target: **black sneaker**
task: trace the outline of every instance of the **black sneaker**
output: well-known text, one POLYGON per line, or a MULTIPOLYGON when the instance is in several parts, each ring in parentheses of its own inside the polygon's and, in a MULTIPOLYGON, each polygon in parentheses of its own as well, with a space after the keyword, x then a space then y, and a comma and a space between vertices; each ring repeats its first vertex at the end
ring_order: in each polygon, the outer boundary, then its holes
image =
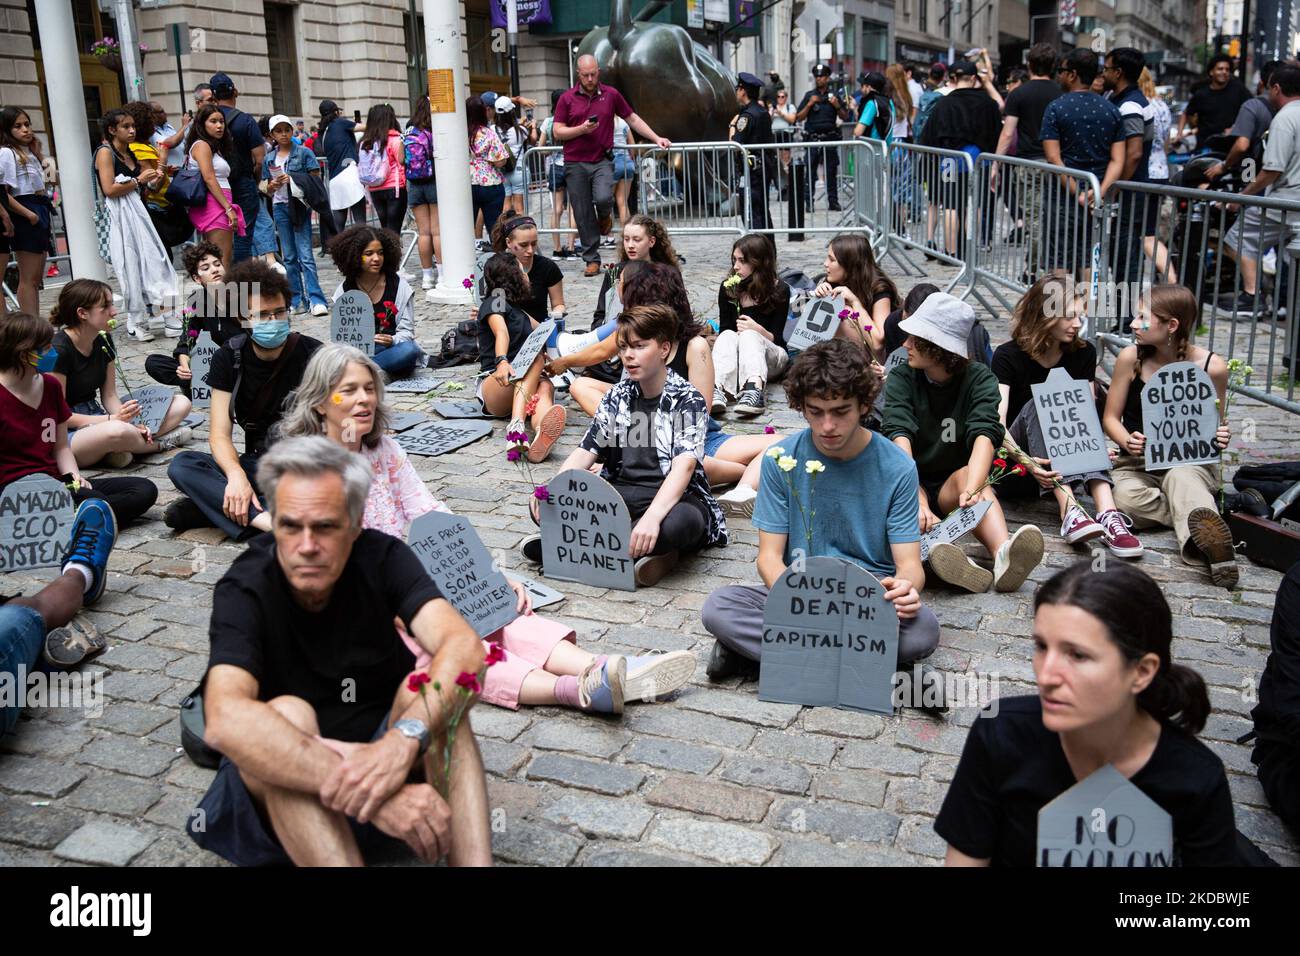
POLYGON ((536 564, 542 564, 542 543, 540 534, 532 534, 525 538, 519 546, 521 554, 529 561, 536 564))
POLYGON ((1220 311, 1232 314, 1252 314, 1256 309, 1256 297, 1242 290, 1239 294, 1226 293, 1216 300, 1216 308, 1220 311))
POLYGON ((734 407, 737 414, 749 416, 756 416, 765 413, 765 400, 764 391, 758 382, 750 381, 743 386, 738 396, 734 407))
POLYGON ((833 201, 828 204, 828 210, 834 212, 838 212, 843 211, 838 201, 833 201))
POLYGON ((748 660, 725 646, 720 641, 716 640, 706 667, 706 674, 711 681, 720 681, 732 676, 739 675, 751 676, 757 674, 758 668, 758 662, 748 660))
POLYGON ((183 496, 169 504, 164 512, 163 517, 164 524, 172 530, 179 532, 213 526, 204 513, 191 499, 183 496))

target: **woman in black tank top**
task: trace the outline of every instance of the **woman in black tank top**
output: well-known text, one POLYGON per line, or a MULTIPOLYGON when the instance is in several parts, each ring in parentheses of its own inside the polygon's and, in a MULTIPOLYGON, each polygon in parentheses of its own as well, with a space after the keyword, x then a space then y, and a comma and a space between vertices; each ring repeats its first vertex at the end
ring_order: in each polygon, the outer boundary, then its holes
MULTIPOLYGON (((1217 499, 1222 483, 1219 465, 1185 464, 1147 472, 1144 455, 1148 438, 1144 430, 1141 395, 1149 377, 1162 367, 1180 361, 1192 361, 1209 375, 1217 395, 1217 408, 1223 408, 1229 370, 1222 358, 1193 344, 1190 339, 1199 317, 1199 305, 1189 289, 1175 285, 1156 285, 1141 303, 1133 328, 1135 344, 1127 347, 1117 356, 1102 424, 1109 438, 1119 446, 1120 454, 1113 471, 1116 507, 1133 518, 1136 527, 1173 527, 1184 562, 1207 567, 1215 583, 1231 589, 1239 580, 1231 531, 1219 513, 1217 499)), ((1212 442, 1221 452, 1232 438, 1228 423, 1221 420, 1212 442)))

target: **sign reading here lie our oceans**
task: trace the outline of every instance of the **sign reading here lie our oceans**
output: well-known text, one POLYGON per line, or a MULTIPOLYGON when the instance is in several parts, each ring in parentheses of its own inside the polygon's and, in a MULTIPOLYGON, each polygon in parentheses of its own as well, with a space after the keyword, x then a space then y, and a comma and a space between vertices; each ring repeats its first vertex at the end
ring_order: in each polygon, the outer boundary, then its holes
POLYGON ((446 598, 483 639, 516 619, 517 597, 506 578, 495 566, 492 558, 468 520, 460 516, 434 511, 425 514, 413 521, 408 532, 407 543, 446 598))
POLYGON ((210 333, 205 331, 193 340, 190 348, 191 394, 193 408, 210 408, 211 387, 206 383, 212 360, 218 349, 210 333))
POLYGON ((1072 379, 1066 370, 1058 367, 1051 370, 1045 382, 1032 385, 1031 389, 1041 435, 1053 470, 1066 477, 1108 471, 1111 467, 1104 436, 1090 385, 1087 381, 1072 379))
POLYGON ((988 500, 981 500, 967 508, 959 508, 929 532, 920 537, 921 561, 927 561, 931 548, 940 543, 953 543, 976 527, 993 504, 988 500))
POLYGON ((1199 366, 1190 362, 1177 362, 1166 365, 1153 374, 1142 390, 1143 433, 1145 437, 1145 469, 1149 472, 1169 469, 1183 464, 1218 464, 1221 454, 1213 441, 1219 422, 1219 410, 1215 402, 1217 391, 1209 374, 1199 366))
POLYGON ((396 434, 394 438, 398 445, 411 454, 435 456, 450 452, 490 434, 493 426, 489 421, 435 421, 431 420, 396 434))
POLYGON ((174 389, 167 386, 155 385, 139 389, 132 393, 132 398, 140 404, 140 411, 134 420, 135 424, 143 425, 156 435, 164 420, 176 393, 174 389))
POLYGON ((1172 816, 1108 763, 1042 807, 1039 811, 1035 862, 1038 867, 1170 867, 1173 861, 1172 816))
POLYGON ((759 700, 817 706, 832 706, 884 714, 893 714, 893 681, 897 666, 899 624, 893 605, 884 598, 884 587, 870 573, 842 559, 816 556, 806 561, 803 571, 786 570, 769 593, 764 610, 759 690, 759 700))
POLYGON ((575 581, 589 585, 635 591, 634 562, 629 553, 631 523, 626 504, 617 491, 600 477, 584 470, 568 469, 548 481, 550 500, 539 502, 544 577, 551 579, 575 581))
POLYGON ((787 341, 788 348, 796 350, 802 350, 833 337, 841 321, 839 314, 845 307, 845 301, 841 296, 832 298, 811 298, 805 305, 787 341))
POLYGON ((330 332, 332 342, 356 347, 369 357, 374 357, 375 314, 373 304, 367 295, 357 288, 339 296, 332 304, 330 332))
POLYGON ((74 514, 73 498, 67 487, 51 475, 29 475, 5 486, 0 492, 0 573, 60 566, 65 556, 74 514))

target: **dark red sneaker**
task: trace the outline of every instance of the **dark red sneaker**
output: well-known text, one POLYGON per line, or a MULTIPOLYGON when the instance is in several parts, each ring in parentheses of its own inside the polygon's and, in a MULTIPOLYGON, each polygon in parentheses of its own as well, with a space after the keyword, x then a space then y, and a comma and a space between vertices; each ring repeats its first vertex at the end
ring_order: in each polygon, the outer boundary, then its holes
POLYGON ((1105 542, 1110 551, 1117 556, 1127 558, 1135 558, 1141 556, 1144 550, 1140 540, 1131 533, 1132 520, 1117 510, 1109 510, 1098 515, 1098 521, 1102 526, 1105 536, 1105 542))

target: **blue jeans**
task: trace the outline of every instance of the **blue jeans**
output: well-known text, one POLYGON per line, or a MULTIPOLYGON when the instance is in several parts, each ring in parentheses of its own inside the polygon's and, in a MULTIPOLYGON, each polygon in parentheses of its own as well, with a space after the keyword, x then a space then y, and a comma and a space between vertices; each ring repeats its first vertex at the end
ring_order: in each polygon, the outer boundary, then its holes
POLYGON ((0 606, 0 673, 9 674, 14 682, 15 700, 0 707, 0 739, 16 727, 20 712, 19 700, 25 696, 26 680, 18 681, 19 668, 23 668, 24 674, 30 673, 37 663, 46 633, 45 621, 35 609, 10 603, 0 606))
POLYGON ((376 346, 375 363, 392 378, 405 378, 412 374, 424 353, 415 341, 403 341, 387 347, 376 346))
MULTIPOLYGON (((256 216, 246 231, 244 236, 234 235, 232 257, 236 262, 252 257, 277 252, 276 226, 259 194, 255 204, 256 216)), ((244 204, 240 201, 241 209, 244 204)))
POLYGON ((319 282, 312 244, 311 223, 308 217, 299 226, 294 226, 288 203, 274 204, 274 220, 293 298, 291 305, 295 310, 303 304, 305 294, 311 305, 327 303, 319 282))

